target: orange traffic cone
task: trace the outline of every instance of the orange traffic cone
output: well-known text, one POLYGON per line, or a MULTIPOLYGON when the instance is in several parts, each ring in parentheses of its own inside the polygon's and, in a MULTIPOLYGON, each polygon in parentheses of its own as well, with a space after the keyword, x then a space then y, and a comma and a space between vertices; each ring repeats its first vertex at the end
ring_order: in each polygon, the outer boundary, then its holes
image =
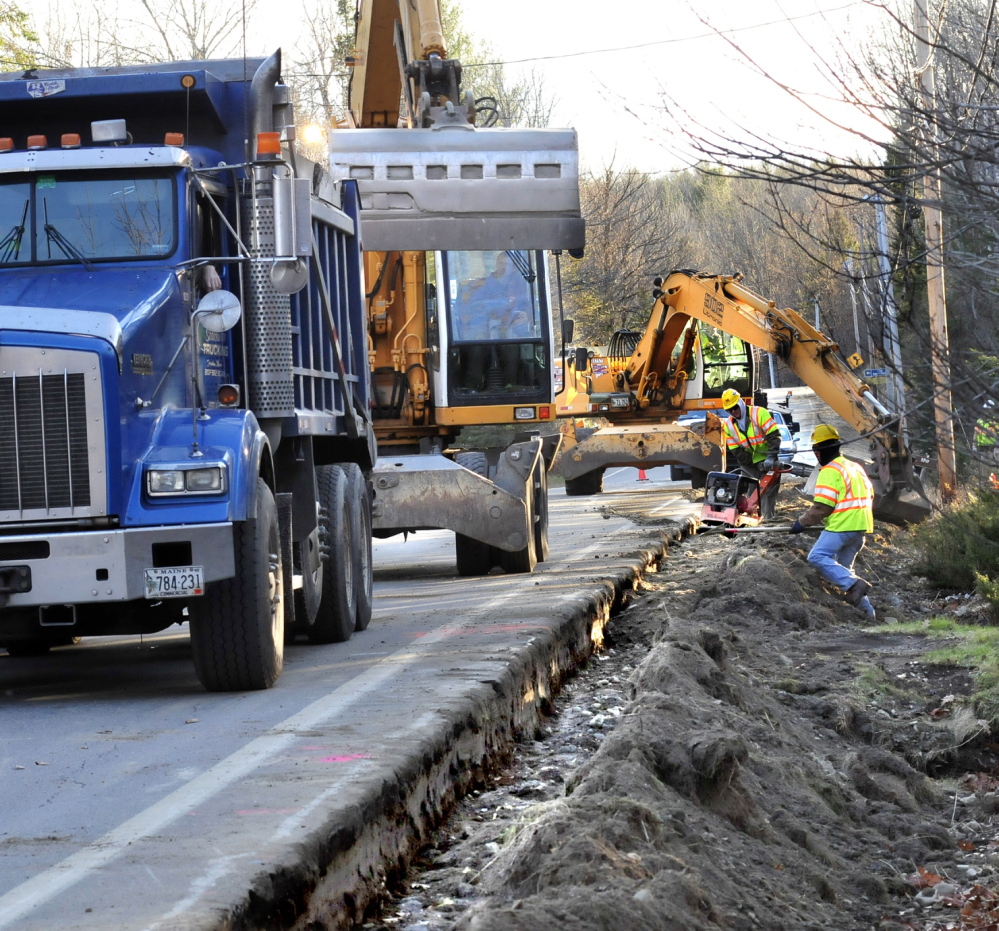
POLYGON ((644 469, 638 469, 638 477, 637 481, 641 482, 645 482, 649 481, 649 480, 644 469))

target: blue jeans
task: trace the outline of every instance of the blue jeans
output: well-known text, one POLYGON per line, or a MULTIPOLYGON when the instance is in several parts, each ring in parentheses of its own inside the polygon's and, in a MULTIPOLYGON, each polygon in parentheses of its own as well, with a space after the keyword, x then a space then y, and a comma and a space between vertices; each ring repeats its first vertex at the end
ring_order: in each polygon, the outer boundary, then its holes
MULTIPOLYGON (((820 574, 824 578, 843 592, 850 588, 859 578, 852 570, 855 560, 865 543, 865 530, 838 532, 823 530, 807 556, 807 560, 820 574)), ((858 605, 865 613, 873 614, 874 610, 866 596, 858 605)))

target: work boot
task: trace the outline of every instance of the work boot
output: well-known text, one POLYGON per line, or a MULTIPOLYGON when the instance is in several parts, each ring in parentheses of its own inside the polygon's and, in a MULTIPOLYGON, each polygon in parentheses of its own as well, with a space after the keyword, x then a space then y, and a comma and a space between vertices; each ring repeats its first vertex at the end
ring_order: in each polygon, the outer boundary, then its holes
POLYGON ((857 606, 871 589, 870 583, 862 579, 858 579, 845 591, 844 596, 850 604, 857 606))

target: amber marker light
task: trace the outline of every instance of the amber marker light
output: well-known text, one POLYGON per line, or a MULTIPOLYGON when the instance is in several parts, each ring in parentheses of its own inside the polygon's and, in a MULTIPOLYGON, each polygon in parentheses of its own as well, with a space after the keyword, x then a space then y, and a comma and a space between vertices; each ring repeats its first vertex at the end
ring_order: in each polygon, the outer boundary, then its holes
POLYGON ((0 137, 0 153, 5 152, 13 151, 14 147, 13 139, 9 137, 0 137))
POLYGON ((164 139, 164 145, 171 146, 179 147, 184 145, 184 134, 175 132, 166 132, 164 139))
POLYGON ((240 397, 240 393, 238 385, 226 384, 219 387, 217 397, 220 404, 225 407, 233 407, 239 404, 240 397))
POLYGON ((257 139, 257 158, 279 156, 281 151, 280 144, 280 134, 276 132, 263 132, 258 134, 257 139))
POLYGON ((39 150, 47 148, 47 138, 43 135, 29 135, 27 138, 27 148, 30 150, 39 150))
POLYGON ((66 133, 61 135, 61 147, 64 149, 76 149, 81 147, 81 138, 79 134, 75 133, 66 133))

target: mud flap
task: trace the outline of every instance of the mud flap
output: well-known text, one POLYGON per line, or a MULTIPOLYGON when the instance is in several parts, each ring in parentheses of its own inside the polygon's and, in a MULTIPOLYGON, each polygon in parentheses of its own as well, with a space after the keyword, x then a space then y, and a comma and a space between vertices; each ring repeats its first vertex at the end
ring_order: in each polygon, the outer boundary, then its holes
POLYGON ((363 249, 381 251, 583 249, 584 223, 581 213, 578 186, 578 148, 575 130, 529 129, 479 129, 469 126, 430 129, 369 129, 335 130, 331 135, 331 171, 335 181, 356 181, 361 202, 360 227, 363 249))

